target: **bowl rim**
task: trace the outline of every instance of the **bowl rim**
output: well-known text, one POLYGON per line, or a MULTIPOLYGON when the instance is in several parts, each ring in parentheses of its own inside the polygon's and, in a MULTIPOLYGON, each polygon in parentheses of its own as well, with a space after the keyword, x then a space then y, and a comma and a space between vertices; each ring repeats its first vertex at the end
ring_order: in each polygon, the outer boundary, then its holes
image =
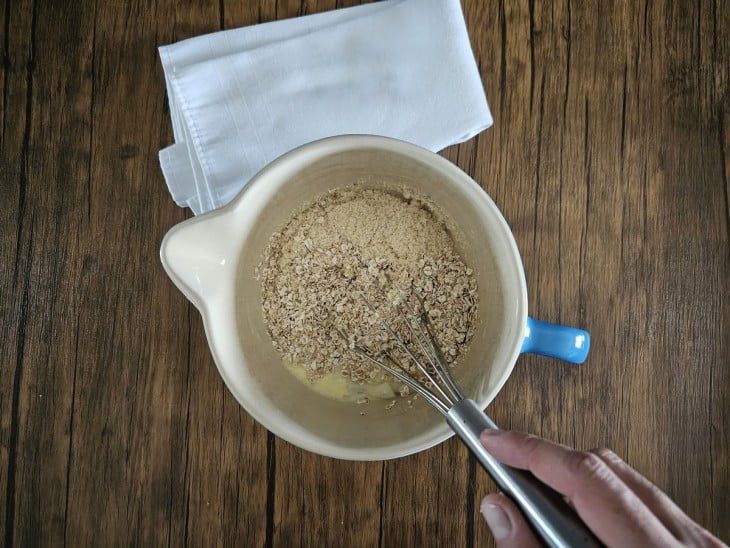
POLYGON ((523 264, 513 233, 502 213, 488 193, 471 177, 455 164, 434 152, 404 141, 383 136, 359 134, 350 134, 328 137, 307 143, 282 154, 259 171, 226 206, 186 220, 173 226, 165 235, 161 243, 160 256, 164 270, 185 296, 201 313, 207 342, 220 376, 235 399, 253 419, 280 438, 310 452, 338 459, 358 461, 377 461, 394 459, 418 453, 435 446, 452 437, 454 433, 444 421, 445 430, 422 442, 400 449, 391 449, 387 446, 369 449, 352 449, 325 442, 302 429, 288 429, 279 425, 278 421, 264 413, 240 394, 223 366, 212 332, 214 319, 208 302, 201 298, 178 277, 168 263, 165 251, 169 238, 183 226, 202 222, 217 217, 235 214, 236 210, 244 203, 248 194, 259 185, 264 184, 272 173, 291 164, 305 166, 333 154, 355 150, 374 149, 397 153, 444 173, 451 182, 465 184, 478 194, 492 214, 510 251, 509 257, 513 268, 518 274, 518 301, 515 305, 515 322, 519 322, 512 341, 508 341, 508 363, 486 397, 475 403, 482 409, 486 408, 501 390, 512 372, 520 353, 527 321, 527 290, 523 264))

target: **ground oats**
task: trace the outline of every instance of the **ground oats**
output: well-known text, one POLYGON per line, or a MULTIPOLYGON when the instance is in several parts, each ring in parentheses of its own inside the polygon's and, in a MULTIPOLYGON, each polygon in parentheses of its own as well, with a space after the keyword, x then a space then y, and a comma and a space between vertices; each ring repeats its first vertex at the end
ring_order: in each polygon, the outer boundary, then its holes
MULTIPOLYGON (((447 362, 453 366, 470 341, 476 316, 478 295, 473 273, 458 256, 444 217, 429 199, 406 189, 397 190, 365 189, 354 186, 328 193, 297 212, 281 231, 272 236, 257 270, 257 278, 261 281, 264 318, 275 348, 288 363, 305 368, 309 381, 315 381, 328 373, 336 373, 357 384, 379 384, 392 379, 377 367, 350 350, 357 344, 376 354, 387 352, 404 368, 415 374, 404 353, 382 327, 379 318, 363 302, 363 295, 403 339, 410 342, 410 334, 394 304, 413 310, 425 309, 447 362), (338 329, 347 334, 347 342, 338 333, 338 329)), ((401 397, 410 394, 407 387, 394 383, 401 397)), ((368 398, 362 397, 357 403, 367 403, 368 398)))

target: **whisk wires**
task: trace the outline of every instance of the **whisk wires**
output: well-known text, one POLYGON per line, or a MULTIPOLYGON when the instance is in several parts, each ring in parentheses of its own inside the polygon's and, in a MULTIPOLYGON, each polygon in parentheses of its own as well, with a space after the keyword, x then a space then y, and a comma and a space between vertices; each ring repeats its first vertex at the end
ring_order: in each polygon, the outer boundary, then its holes
POLYGON ((443 354, 434 335, 433 330, 420 298, 416 295, 421 311, 417 312, 407 303, 393 304, 410 335, 412 349, 397 333, 366 297, 360 292, 360 297, 368 308, 375 316, 385 331, 403 352, 409 362, 413 364, 420 375, 411 374, 405 364, 399 364, 388 351, 376 356, 368 349, 361 345, 351 343, 347 333, 339 327, 334 328, 345 341, 349 349, 374 364, 400 381, 418 394, 445 416, 456 402, 466 398, 453 379, 443 354))

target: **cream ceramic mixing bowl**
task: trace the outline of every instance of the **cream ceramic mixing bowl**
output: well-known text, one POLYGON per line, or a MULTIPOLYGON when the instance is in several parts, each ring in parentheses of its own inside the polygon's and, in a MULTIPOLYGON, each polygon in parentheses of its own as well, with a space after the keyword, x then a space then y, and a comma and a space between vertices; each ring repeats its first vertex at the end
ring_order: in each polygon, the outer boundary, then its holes
POLYGON ((177 224, 166 234, 161 247, 162 264, 174 283, 201 313, 211 351, 222 378, 234 396, 252 417, 278 436, 306 450, 342 459, 375 460, 394 458, 422 451, 454 435, 440 414, 418 399, 411 408, 402 404, 386 410, 386 401, 372 401, 366 406, 338 401, 318 394, 288 371, 275 351, 263 321, 260 284, 254 273, 270 236, 284 225, 294 210, 332 188, 358 183, 376 186, 382 183, 407 185, 431 197, 457 225, 461 234, 458 251, 475 272, 480 298, 477 324, 471 347, 453 373, 466 394, 484 409, 494 398, 508 378, 521 351, 537 352, 579 363, 587 356, 589 340, 586 332, 528 319, 526 285, 518 249, 507 223, 492 200, 467 174, 440 156, 410 144, 382 137, 353 135, 328 138, 292 150, 262 170, 227 207, 177 224))

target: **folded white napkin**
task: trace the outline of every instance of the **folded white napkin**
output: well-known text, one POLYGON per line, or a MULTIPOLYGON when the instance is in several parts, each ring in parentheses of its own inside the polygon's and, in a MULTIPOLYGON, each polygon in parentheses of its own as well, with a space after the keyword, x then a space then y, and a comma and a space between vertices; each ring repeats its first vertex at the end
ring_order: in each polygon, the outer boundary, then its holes
POLYGON ((159 151, 162 170, 174 201, 198 214, 226 205, 261 168, 282 154, 298 146, 328 136, 357 133, 385 135, 414 143, 434 151, 468 139, 493 124, 468 37, 459 0, 392 0, 205 35, 160 48, 176 144, 159 151))

